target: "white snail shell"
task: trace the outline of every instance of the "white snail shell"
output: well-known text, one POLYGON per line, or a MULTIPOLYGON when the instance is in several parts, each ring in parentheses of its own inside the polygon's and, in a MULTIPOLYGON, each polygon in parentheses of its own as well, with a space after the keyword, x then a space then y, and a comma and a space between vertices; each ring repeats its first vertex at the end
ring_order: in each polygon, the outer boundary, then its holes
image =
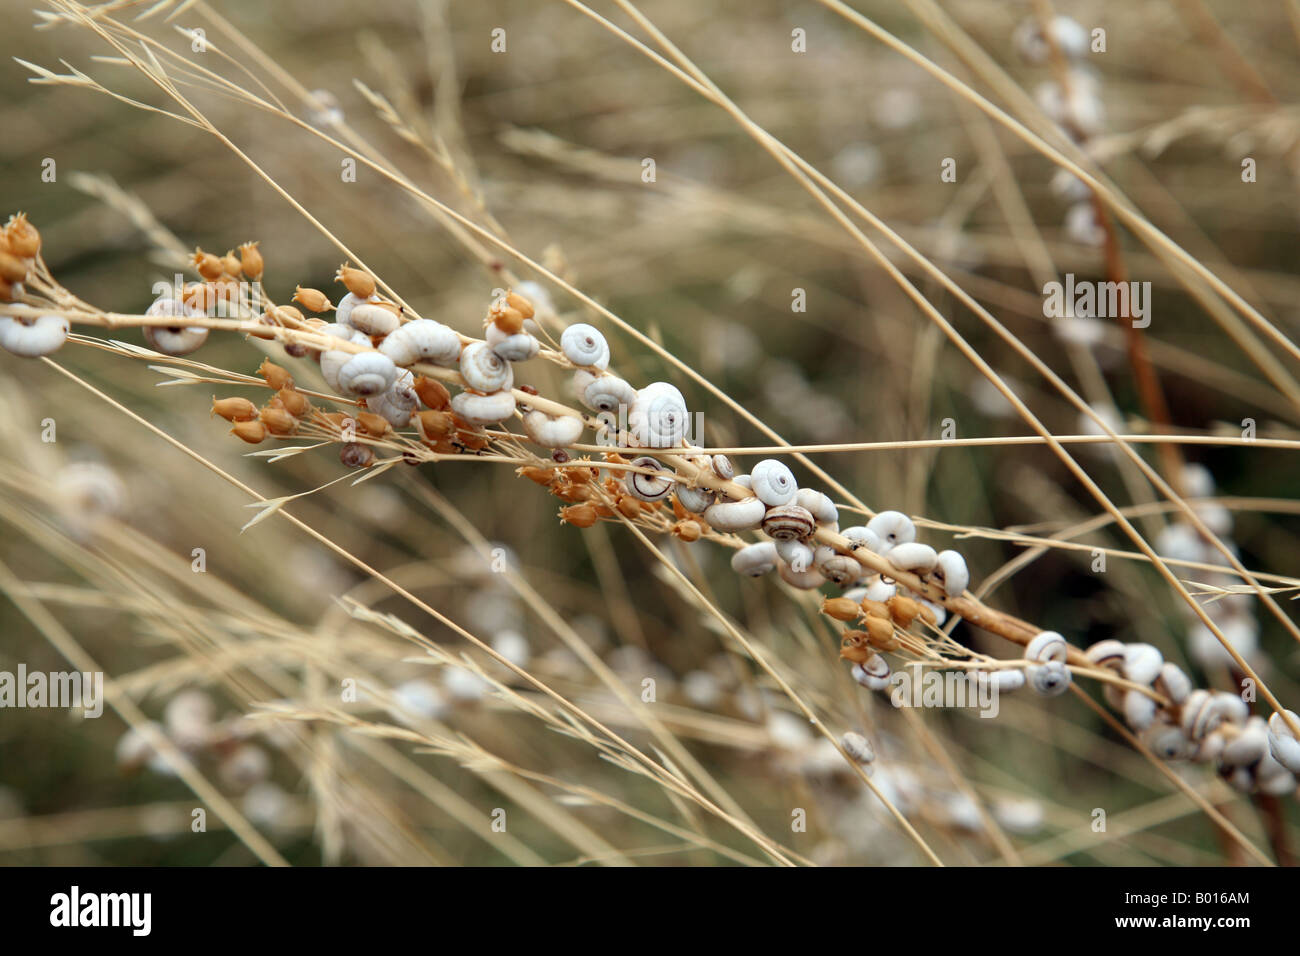
POLYGON ((947 608, 940 604, 923 598, 918 598, 919 603, 923 606, 930 609, 935 614, 935 626, 940 628, 946 621, 948 613, 947 608))
MULTIPOLYGON (((322 374, 329 387, 338 393, 344 391, 339 379, 339 374, 343 366, 359 353, 335 349, 325 349, 318 357, 322 374)), ((327 325, 319 331, 323 334, 369 347, 370 339, 362 333, 342 324, 327 325)))
POLYGON ((916 532, 914 523, 905 515, 897 511, 885 511, 879 513, 868 521, 867 528, 875 533, 881 540, 881 547, 874 550, 883 555, 898 545, 914 541, 916 532))
POLYGON ((1190 754, 1191 744, 1181 729, 1166 723, 1154 723, 1140 736, 1144 743, 1163 760, 1170 761, 1184 759, 1190 754))
POLYGON ((409 425, 411 417, 420 404, 418 396, 413 389, 414 377, 409 371, 401 370, 391 388, 384 392, 367 398, 367 407, 370 411, 380 415, 396 428, 402 428, 409 425))
MULTIPOLYGON (((1268 718, 1269 732, 1268 736, 1270 752, 1273 758, 1290 772, 1300 775, 1300 743, 1281 713, 1276 712, 1268 718)), ((1288 710, 1284 713, 1299 725, 1300 720, 1294 712, 1288 710)))
POLYGON ((815 531, 816 523, 813 515, 805 509, 795 504, 788 504, 767 509, 762 520, 763 531, 775 540, 801 539, 809 536, 815 531))
POLYGON ((516 362, 526 361, 536 356, 540 350, 540 346, 536 338, 526 332, 508 334, 493 323, 488 325, 485 335, 486 343, 494 352, 507 361, 516 362))
POLYGON ((798 491, 798 485, 790 469, 783 463, 775 459, 765 459, 756 464, 751 472, 752 488, 756 496, 768 506, 777 506, 786 505, 794 499, 798 491))
POLYGON ((630 409, 637 398, 637 390, 621 378, 611 375, 605 375, 593 379, 582 391, 582 401, 590 409, 602 412, 615 412, 622 406, 630 409))
POLYGON ((379 352, 374 351, 355 354, 338 369, 338 387, 344 392, 359 396, 367 396, 376 395, 388 391, 397 379, 397 367, 389 357, 379 352))
POLYGON ((461 351, 459 366, 461 375, 469 387, 479 392, 492 392, 510 389, 513 385, 513 374, 511 364, 503 359, 489 348, 485 342, 472 342, 461 351))
POLYGON ((684 399, 679 391, 669 383, 657 382, 639 390, 628 412, 628 425, 636 441, 644 447, 659 448, 669 448, 678 446, 686 434, 688 426, 688 412, 684 399))
POLYGON ((1090 646, 1085 650, 1085 655, 1089 662, 1097 666, 1117 671, 1122 671, 1126 656, 1126 647, 1123 642, 1113 639, 1106 639, 1090 646))
POLYGON ((350 320, 353 309, 359 305, 376 303, 382 300, 378 293, 373 294, 367 299, 363 299, 350 292, 342 297, 335 309, 335 323, 351 326, 350 320))
POLYGON ((701 488, 695 488, 679 485, 676 492, 678 501, 687 511, 697 514, 702 514, 715 500, 715 494, 711 489, 701 488))
POLYGON ((719 454, 712 456, 710 464, 714 472, 719 478, 729 481, 735 477, 734 465, 727 456, 719 454))
POLYGON ((842 530, 842 534, 851 542, 850 547, 855 551, 861 548, 874 552, 880 547, 881 541, 878 535, 865 526, 851 526, 842 530))
POLYGON ((1124 676, 1135 683, 1146 685, 1152 684, 1160 674, 1164 662, 1161 652, 1152 645, 1144 643, 1132 643, 1126 645, 1123 671, 1124 676))
POLYGON ((796 539, 780 539, 775 542, 776 552, 794 573, 802 573, 812 568, 815 558, 815 552, 810 546, 796 539))
POLYGON ((632 466, 657 470, 661 474, 653 475, 636 472, 626 472, 624 478, 624 484, 630 494, 634 497, 647 502, 655 502, 663 500, 671 494, 675 485, 675 481, 670 472, 665 472, 660 462, 648 456, 641 456, 631 461, 632 466))
POLYGON ((483 425, 501 422, 513 415, 515 410, 515 400, 512 393, 507 390, 484 395, 471 392, 463 392, 453 397, 451 403, 454 412, 473 424, 483 425))
POLYGON ((977 672, 977 682, 993 687, 999 693, 1009 693, 1023 688, 1026 682, 1025 670, 1019 668, 1003 668, 994 670, 977 672))
POLYGON ((0 317, 0 347, 16 355, 33 358, 51 354, 59 349, 67 340, 69 325, 67 318, 55 315, 41 315, 30 325, 25 324, 15 317, 9 316, 0 317))
POLYGON ((1049 697, 1059 696, 1067 691, 1072 682, 1072 674, 1061 661, 1051 660, 1046 663, 1032 665, 1026 669, 1028 682, 1033 690, 1042 696, 1049 697))
POLYGON ((394 311, 381 305, 367 302, 356 305, 349 314, 347 324, 368 335, 387 335, 395 331, 400 325, 400 319, 394 311))
POLYGON ((703 515, 707 523, 716 530, 724 532, 736 532, 758 528, 767 510, 758 498, 751 497, 735 501, 718 501, 708 507, 703 515))
POLYGON ((950 597, 959 597, 966 589, 969 584, 970 577, 966 562, 961 554, 953 550, 945 550, 938 553, 934 575, 940 582, 946 595, 950 597))
POLYGON ((1175 664, 1171 662, 1165 662, 1162 666, 1155 685, 1157 690, 1162 691, 1174 704, 1182 704, 1190 694, 1193 688, 1190 678, 1175 664))
POLYGON ((1051 661, 1062 663, 1068 661, 1068 646, 1063 636, 1056 632, 1050 631, 1045 631, 1038 634, 1026 647, 1024 653, 1025 659, 1039 663, 1045 663, 1051 661))
POLYGON ((568 360, 578 366, 593 367, 604 370, 608 365, 610 358, 610 349, 602 333, 593 326, 583 323, 576 323, 566 328, 561 336, 561 349, 568 360))
POLYGON ((145 326, 143 332, 145 339, 152 348, 161 353, 174 356, 186 355, 195 351, 205 343, 209 335, 209 330, 205 327, 163 327, 145 326))
POLYGON ((1230 692, 1217 692, 1212 695, 1210 706, 1213 712, 1221 716, 1224 722, 1236 725, 1241 725, 1246 723, 1250 715, 1249 707, 1242 698, 1230 692))
POLYGON ((752 544, 740 549, 732 556, 731 563, 733 570, 744 575, 756 577, 770 572, 776 568, 778 563, 778 557, 775 545, 771 541, 752 544))
POLYGON ((1143 731, 1153 724, 1156 714, 1156 701, 1147 695, 1135 690, 1129 690, 1124 694, 1123 710, 1126 721, 1134 730, 1143 731))
POLYGON ((1298 785, 1295 775, 1287 768, 1274 759, 1270 754, 1266 754, 1255 767, 1255 778, 1260 790, 1265 793, 1274 796, 1286 796, 1292 794, 1298 785))
POLYGON ((1268 724, 1261 716, 1251 716, 1240 733, 1226 743, 1220 755, 1220 761, 1224 766, 1233 767, 1249 766, 1256 763, 1269 753, 1268 724))
POLYGON ((1216 714, 1212 706, 1212 693, 1203 689, 1195 689, 1181 707, 1181 728, 1193 742, 1198 742, 1206 738, 1222 721, 1222 714, 1216 714))
POLYGON ((798 573, 782 562, 778 567, 778 572, 782 580, 794 587, 804 590, 814 590, 825 584, 825 579, 821 573, 815 569, 811 569, 798 573))
POLYGON ((828 496, 821 492, 810 488, 799 488, 796 494, 795 503, 810 512, 819 524, 832 524, 838 521, 838 510, 834 503, 828 496))
POLYGON ((896 595, 898 589, 895 583, 886 581, 876 576, 866 584, 866 599, 880 603, 886 603, 896 595))
POLYGON ((901 570, 912 571, 918 574, 925 574, 933 570, 937 565, 937 555, 932 547, 918 542, 906 542, 897 545, 890 549, 888 553, 889 561, 901 570))
POLYGON ((575 416, 553 416, 541 411, 533 410, 523 415, 523 425, 525 430, 535 443, 552 448, 562 448, 571 446, 579 440, 585 428, 583 420, 575 416))
POLYGON ((846 732, 841 739, 841 745, 845 752, 856 762, 862 764, 868 764, 874 761, 876 756, 874 750, 867 738, 860 734, 853 732, 846 732))
POLYGON ((873 690, 883 690, 887 688, 890 682, 891 670, 887 661, 878 654, 872 654, 864 663, 854 665, 851 671, 854 680, 863 686, 873 690))
POLYGON ((432 319, 417 319, 406 323, 385 337, 379 347, 380 351, 392 359, 396 365, 405 367, 424 361, 444 367, 450 367, 456 364, 461 352, 461 341, 459 335, 449 327, 432 319))
POLYGON ((815 553, 815 566, 827 579, 838 586, 842 587, 851 583, 861 574, 862 567, 854 558, 835 552, 833 548, 823 547, 818 548, 815 553), (824 552, 830 551, 829 556, 824 552))

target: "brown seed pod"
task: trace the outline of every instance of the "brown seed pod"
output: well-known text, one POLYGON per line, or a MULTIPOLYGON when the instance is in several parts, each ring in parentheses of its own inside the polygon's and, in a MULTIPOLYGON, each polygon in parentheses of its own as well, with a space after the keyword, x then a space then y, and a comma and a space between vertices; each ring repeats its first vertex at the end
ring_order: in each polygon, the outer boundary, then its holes
POLYGON ((328 298, 322 291, 312 288, 305 288, 301 286, 296 286, 295 293, 291 301, 299 303, 311 311, 319 313, 332 309, 333 305, 328 298))
POLYGON ((690 519, 677 521, 671 528, 671 533, 680 539, 687 542, 692 542, 696 541, 701 537, 703 530, 697 521, 690 519))
POLYGON ((464 448, 470 451, 478 451, 487 447, 489 443, 488 438, 480 432, 471 427, 457 430, 455 438, 464 448))
POLYGON ((262 257, 257 247, 259 242, 254 241, 242 244, 239 248, 242 272, 250 279, 259 280, 263 274, 264 264, 262 257))
POLYGON ((351 293, 361 299, 367 299, 374 294, 376 287, 374 278, 362 270, 342 264, 336 274, 335 280, 343 283, 351 293))
POLYGON ((509 292, 506 297, 506 304, 521 314, 524 319, 528 319, 533 317, 535 313, 534 307, 530 301, 524 297, 514 292, 509 292))
POLYGON ((279 436, 287 436, 296 432, 298 424, 297 420, 286 409, 269 404, 261 410, 259 416, 260 420, 271 434, 279 436))
POLYGON ((258 444, 267 437, 268 430, 265 424, 259 420, 236 422, 230 432, 249 444, 258 444))
POLYGON ((19 212, 11 217, 4 230, 10 252, 20 258, 31 258, 36 256, 40 250, 41 238, 38 230, 28 221, 25 213, 19 212))
POLYGON ((546 487, 551 485, 556 476, 556 470, 533 466, 524 466, 516 470, 517 474, 530 480, 539 485, 546 487))
POLYGON ((366 411, 362 411, 355 414, 360 431, 372 437, 383 437, 391 428, 391 424, 382 416, 366 411))
POLYGON ((867 637, 870 644, 878 650, 891 651, 898 649, 901 645, 894 632, 893 624, 889 618, 874 616, 868 616, 865 621, 867 637))
POLYGON ((860 606, 850 598, 842 597, 823 598, 821 611, 834 619, 845 622, 855 621, 862 613, 860 606))
POLYGON ((212 401, 212 412, 230 422, 243 422, 255 420, 258 415, 258 410, 254 403, 244 397, 231 397, 220 399, 214 397, 212 401))
POLYGON ((629 495, 620 495, 616 500, 616 508, 619 513, 630 519, 634 519, 640 516, 642 510, 641 506, 641 502, 629 495))
POLYGON ((226 275, 236 279, 240 276, 242 269, 241 262, 231 249, 221 259, 223 270, 226 275))
POLYGON ((423 404, 432 410, 441 411, 449 408, 451 397, 447 388, 437 380, 421 376, 416 378, 412 387, 423 404))
POLYGON ((561 522, 583 528, 588 528, 595 524, 599 516, 596 506, 589 502, 585 502, 578 504, 570 505, 560 510, 561 522))
POLYGON ((921 612, 921 605, 911 598, 901 595, 894 595, 887 603, 892 619, 903 628, 907 628, 921 612))
POLYGON ((302 417, 308 413, 312 407, 308 397, 291 386, 283 387, 277 392, 277 397, 286 411, 298 418, 302 417))
POLYGON ((861 631, 847 631, 842 636, 840 657, 858 664, 865 663, 874 653, 868 642, 868 635, 861 631))
POLYGON ((275 319, 278 324, 291 327, 299 327, 305 324, 306 319, 303 313, 295 307, 290 305, 282 305, 270 310, 271 317, 275 319))
POLYGON ((215 255, 204 252, 197 247, 191 261, 203 279, 211 281, 222 277, 225 271, 221 259, 215 255))
POLYGON ((286 388, 292 389, 294 385, 294 379, 288 370, 272 362, 268 359, 264 359, 256 371, 272 389, 278 390, 286 388))
POLYGON ((0 277, 12 283, 23 282, 29 271, 28 261, 8 252, 0 251, 0 277))
POLYGON ((861 605, 863 611, 867 616, 883 618, 889 620, 891 616, 889 609, 886 603, 863 598, 861 605))
POLYGON ((340 452, 340 460, 343 465, 352 468, 368 467, 374 459, 374 452, 370 447, 364 444, 353 442, 343 443, 340 452))
POLYGON ((507 335, 519 334, 523 329, 524 316, 517 310, 508 306, 495 305, 491 311, 490 319, 497 328, 507 335))
POLYGON ((590 500, 592 496, 592 492, 590 488, 584 485, 567 482, 561 482, 553 487, 552 493, 563 500, 573 503, 590 500))
POLYGON ((436 439, 449 437, 456 429, 454 417, 450 412, 438 410, 424 410, 417 413, 415 417, 418 423, 418 427, 425 438, 436 439))

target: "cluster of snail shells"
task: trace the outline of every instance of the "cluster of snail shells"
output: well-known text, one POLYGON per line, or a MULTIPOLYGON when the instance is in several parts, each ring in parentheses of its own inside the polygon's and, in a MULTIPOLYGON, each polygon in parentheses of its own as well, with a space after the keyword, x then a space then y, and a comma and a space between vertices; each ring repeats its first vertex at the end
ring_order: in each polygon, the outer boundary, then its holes
MULTIPOLYGON (((1089 647, 1084 654, 1093 666, 1111 670, 1133 683, 1148 688, 1168 701, 1168 705, 1143 692, 1107 683, 1104 692, 1108 703, 1123 715, 1126 722, 1152 751, 1167 761, 1188 760, 1199 763, 1213 763, 1230 784, 1241 790, 1283 795, 1295 791, 1300 770, 1300 744, 1282 713, 1274 713, 1268 720, 1250 713, 1247 703, 1237 694, 1194 688, 1191 679, 1175 664, 1164 660, 1159 650, 1148 643, 1123 643, 1109 638, 1089 647)), ((1292 712, 1286 712, 1299 725, 1292 712)))
POLYGON ((1027 685, 1036 693, 1045 697, 1054 697, 1065 693, 1072 684, 1072 674, 1067 666, 1069 646, 1063 636, 1055 631, 1043 631, 1038 634, 1026 645, 1023 656, 1028 663, 1026 667, 977 671, 977 680, 995 689, 999 694, 1013 692, 1027 685))

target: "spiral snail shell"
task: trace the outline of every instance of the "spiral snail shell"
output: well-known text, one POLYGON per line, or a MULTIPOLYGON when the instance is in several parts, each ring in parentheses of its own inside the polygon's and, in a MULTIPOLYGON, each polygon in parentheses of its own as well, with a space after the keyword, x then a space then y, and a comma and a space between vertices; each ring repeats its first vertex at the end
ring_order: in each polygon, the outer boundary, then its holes
POLYGON ((452 410, 470 423, 482 425, 500 422, 512 416, 515 410, 515 400, 512 393, 507 390, 488 394, 479 394, 472 392, 463 392, 453 397, 451 401, 452 410))
POLYGON ((621 378, 611 375, 603 375, 593 379, 582 391, 582 401, 588 408, 600 412, 615 412, 622 406, 630 408, 637 399, 638 391, 621 378))
POLYGON ((842 535, 850 541, 850 548, 855 551, 863 548, 873 552, 877 551, 881 543, 879 536, 865 526, 851 526, 842 530, 842 535))
POLYGON ((883 690, 887 688, 890 682, 891 670, 887 661, 878 654, 873 653, 863 663, 852 666, 851 673, 854 680, 861 685, 872 690, 883 690))
POLYGON ((379 347, 380 351, 392 359, 396 365, 406 367, 422 361, 427 361, 443 367, 450 367, 456 363, 461 353, 461 340, 458 334, 448 326, 431 319, 415 319, 403 325, 385 337, 379 347))
POLYGON ((1123 701, 1123 712, 1127 723, 1135 730, 1142 731, 1150 727, 1155 720, 1157 709, 1156 701, 1147 695, 1138 691, 1130 689, 1125 693, 1123 701))
POLYGON ((1289 716, 1293 722, 1300 724, 1300 718, 1292 711, 1274 712, 1268 719, 1268 739, 1270 752, 1274 760, 1294 774, 1300 774, 1300 742, 1284 717, 1289 716))
MULTIPOLYGON (((201 326, 186 327, 178 325, 165 327, 147 326, 143 327, 143 335, 150 346, 157 351, 169 355, 178 356, 193 353, 205 343, 209 335, 209 329, 201 326)), ((205 313, 200 309, 164 296, 154 301, 146 311, 145 315, 154 316, 202 317, 205 313)))
POLYGON ((799 488, 796 494, 794 503, 810 512, 819 524, 832 524, 838 521, 838 510, 834 503, 828 496, 821 492, 810 488, 799 488))
POLYGON ((807 509, 795 504, 788 504, 771 508, 766 510, 761 523, 763 531, 770 537, 777 540, 803 539, 815 532, 816 524, 814 517, 807 509))
POLYGON ((398 315, 393 309, 377 303, 365 302, 355 306, 349 313, 347 324, 368 335, 387 335, 395 331, 401 323, 398 315))
POLYGON ((727 456, 719 454, 711 456, 710 466, 717 477, 727 481, 734 479, 735 475, 734 465, 727 456))
POLYGON ((1054 697, 1066 692, 1072 683, 1072 676, 1065 664, 1051 659, 1048 663, 1031 665, 1027 669, 1027 679, 1032 689, 1041 696, 1054 697))
POLYGON ((708 524, 716 530, 724 532, 736 532, 758 528, 767 510, 758 498, 750 497, 735 501, 718 501, 706 508, 703 516, 708 524))
POLYGON ((821 573, 814 568, 801 572, 796 572, 786 564, 782 563, 778 566, 778 573, 782 580, 794 587, 803 590, 814 590, 820 587, 825 583, 825 579, 821 573))
POLYGON ((1126 645, 1123 669, 1124 676, 1135 683, 1145 685, 1151 685, 1160 674, 1163 663, 1163 657, 1159 650, 1152 645, 1144 643, 1131 643, 1126 645))
POLYGON ((765 459, 756 464, 751 471, 752 487, 755 494, 767 506, 779 506, 786 505, 794 499, 798 491, 798 486, 793 474, 785 464, 775 459, 765 459))
POLYGON ((966 562, 960 553, 953 550, 945 550, 938 553, 936 564, 933 575, 942 587, 946 595, 950 597, 959 597, 966 589, 969 584, 970 577, 966 562))
POLYGON ((904 542, 896 545, 888 551, 888 560, 901 570, 910 571, 923 575, 933 570, 937 565, 937 554, 930 546, 917 542, 904 542))
POLYGON ((575 444, 581 436, 585 427, 582 419, 572 415, 552 416, 538 410, 532 410, 523 415, 523 425, 525 430, 535 443, 552 448, 563 448, 575 444))
POLYGON ((775 544, 769 541, 748 545, 736 551, 731 558, 731 566, 736 572, 749 576, 756 577, 770 572, 776 568, 778 563, 778 557, 775 544))
POLYGON ((378 293, 371 294, 368 298, 363 298, 348 291, 340 300, 335 309, 335 323, 351 326, 350 318, 354 308, 361 305, 377 303, 382 300, 378 293))
POLYGON ((824 546, 816 549, 815 566, 827 580, 838 586, 842 587, 851 583, 861 574, 862 567, 855 559, 837 552, 824 546), (824 552, 830 551, 829 556, 824 552))
POLYGON ((815 558, 814 549, 805 543, 796 539, 779 539, 775 543, 777 553, 789 568, 796 573, 802 573, 812 568, 815 558))
POLYGON ((1053 631, 1043 631, 1031 640, 1025 648, 1024 659, 1038 663, 1053 661, 1063 663, 1068 660, 1068 645, 1062 635, 1053 631))
POLYGON ((875 533, 881 540, 881 547, 875 550, 882 555, 898 545, 913 542, 916 534, 914 523, 905 515, 897 511, 885 511, 879 513, 868 521, 867 528, 875 533))
POLYGON ((488 346, 503 359, 513 362, 527 361, 538 354, 540 346, 536 338, 526 332, 508 334, 495 324, 489 324, 485 334, 485 339, 488 346))
POLYGON ((28 325, 14 316, 0 316, 0 348, 19 356, 33 358, 52 354, 66 342, 69 330, 68 320, 62 316, 52 315, 41 315, 28 325))
POLYGON ((485 342, 472 342, 464 348, 460 355, 460 373, 469 387, 480 392, 493 392, 510 389, 513 385, 513 374, 511 365, 490 349, 485 342))
POLYGON ((696 488, 679 485, 676 492, 677 500, 687 511, 697 514, 702 514, 715 500, 715 495, 712 490, 704 488, 696 488))
POLYGON ((688 424, 688 412, 684 399, 679 391, 669 383, 657 382, 639 390, 628 412, 628 424, 636 441, 644 447, 659 448, 677 447, 685 436, 688 424))
POLYGON ((660 473, 652 475, 639 472, 627 472, 624 477, 624 484, 630 494, 634 497, 646 502, 657 502, 665 499, 672 493, 675 483, 670 473, 664 472, 661 463, 655 459, 647 456, 642 456, 632 460, 631 465, 640 468, 654 469, 660 473))
POLYGON ((577 323, 567 327, 562 334, 560 343, 562 352, 569 361, 578 366, 597 368, 603 370, 608 366, 610 358, 610 349, 602 333, 593 326, 583 323, 577 323))
POLYGON ((340 367, 337 375, 339 388, 344 392, 362 397, 380 394, 391 388, 397 377, 397 367, 389 357, 379 352, 372 351, 355 354, 340 367))
POLYGON ((392 386, 386 391, 367 398, 367 406, 370 411, 380 415, 396 428, 402 428, 409 425, 411 417, 420 404, 418 396, 414 389, 414 376, 410 372, 403 369, 398 374, 392 386))

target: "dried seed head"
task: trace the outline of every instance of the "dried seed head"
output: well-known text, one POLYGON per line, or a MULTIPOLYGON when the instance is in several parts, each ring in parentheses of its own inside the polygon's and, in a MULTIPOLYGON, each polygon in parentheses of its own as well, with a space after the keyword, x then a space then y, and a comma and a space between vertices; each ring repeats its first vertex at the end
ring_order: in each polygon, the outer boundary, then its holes
POLYGON ((689 542, 693 542, 699 539, 702 533, 702 529, 700 525, 697 521, 690 519, 677 521, 671 528, 672 534, 684 541, 689 542))
POLYGON ((433 439, 445 438, 451 435, 456 429, 456 425, 454 415, 448 411, 438 410, 426 410, 418 412, 415 416, 419 429, 426 438, 433 439))
POLYGON ((439 411, 450 408, 451 399, 450 392, 440 381, 420 376, 415 381, 412 387, 423 404, 432 410, 439 411))
POLYGON ((24 281, 29 271, 28 261, 11 253, 4 251, 0 251, 0 277, 11 283, 18 283, 24 281))
POLYGON ((333 308, 333 305, 324 293, 316 289, 297 286, 292 301, 299 303, 313 312, 324 312, 333 308))
POLYGON ((514 335, 519 333, 523 330, 524 315, 517 309, 498 301, 491 308, 489 317, 492 323, 506 335, 514 335))
POLYGON ((372 276, 362 270, 344 264, 339 267, 335 280, 343 283, 352 294, 362 299, 366 299, 375 293, 376 284, 372 276))
POLYGON ((298 309, 291 305, 282 305, 270 310, 270 315, 278 324, 293 327, 302 326, 306 320, 304 314, 298 309))
POLYGON ((554 470, 535 466, 524 466, 518 469, 516 473, 544 487, 549 487, 553 480, 556 474, 554 470))
POLYGON ((859 605, 849 598, 845 597, 823 598, 821 611, 834 619, 845 622, 849 622, 858 618, 862 613, 859 605))
POLYGON ((245 422, 255 420, 258 415, 258 409, 250 400, 240 397, 231 397, 220 399, 214 397, 212 401, 212 412, 231 422, 245 422))
POLYGON ((29 258, 34 257, 38 254, 41 243, 41 238, 39 232, 27 219, 25 213, 19 212, 10 218, 5 228, 4 233, 10 252, 21 258, 29 258))
POLYGON ((225 272, 221 259, 213 254, 207 253, 196 247, 196 250, 192 257, 192 263, 204 279, 211 281, 220 278, 225 272))
POLYGON ((367 411, 357 412, 356 417, 359 429, 364 433, 372 437, 383 437, 391 428, 390 422, 381 416, 367 411))
POLYGON ((260 420, 271 434, 279 436, 292 435, 297 429, 297 420, 284 408, 269 404, 261 410, 259 416, 260 420))
POLYGON ((272 362, 268 359, 264 359, 257 371, 270 387, 275 390, 294 387, 294 380, 291 374, 285 369, 272 362))
POLYGON ((256 280, 261 278, 264 268, 264 263, 261 255, 257 248, 258 242, 254 241, 242 244, 239 248, 242 272, 251 279, 256 280))
POLYGON ((590 502, 583 503, 571 505, 561 509, 560 516, 563 523, 569 524, 582 528, 590 527, 595 524, 598 518, 597 507, 590 502))
POLYGON ((221 261, 224 273, 228 276, 236 279, 240 276, 242 267, 240 261, 231 249, 221 259, 221 261))
POLYGON ((629 495, 620 495, 616 500, 616 507, 619 513, 630 519, 635 519, 640 515, 642 510, 640 501, 629 495))
POLYGON ((533 317, 535 313, 534 307, 530 301, 524 297, 514 292, 509 292, 506 297, 506 304, 520 313, 525 320, 533 317))
POLYGON ((231 433, 248 443, 253 444, 261 443, 267 436, 268 430, 265 424, 259 420, 241 421, 235 423, 231 433))
POLYGON ((864 663, 869 659, 874 656, 874 652, 868 644, 868 635, 862 631, 847 631, 842 636, 840 657, 858 664, 864 663))
POLYGON ((283 387, 277 392, 277 397, 286 411, 298 418, 305 416, 312 408, 308 397, 291 386, 283 387))
POLYGON ((864 598, 861 602, 861 606, 865 614, 869 616, 883 618, 887 620, 891 617, 888 606, 883 602, 864 598))
POLYGON ((865 629, 868 636, 867 639, 871 646, 879 650, 892 651, 898 649, 901 645, 895 634, 892 621, 888 617, 868 616, 865 620, 865 629))
POLYGON ((374 453, 370 447, 360 443, 350 442, 343 444, 340 450, 340 460, 343 465, 353 468, 368 467, 374 459, 374 453))
POLYGON ((895 595, 886 603, 893 619, 900 627, 907 628, 921 612, 921 607, 914 599, 901 595, 895 595))

